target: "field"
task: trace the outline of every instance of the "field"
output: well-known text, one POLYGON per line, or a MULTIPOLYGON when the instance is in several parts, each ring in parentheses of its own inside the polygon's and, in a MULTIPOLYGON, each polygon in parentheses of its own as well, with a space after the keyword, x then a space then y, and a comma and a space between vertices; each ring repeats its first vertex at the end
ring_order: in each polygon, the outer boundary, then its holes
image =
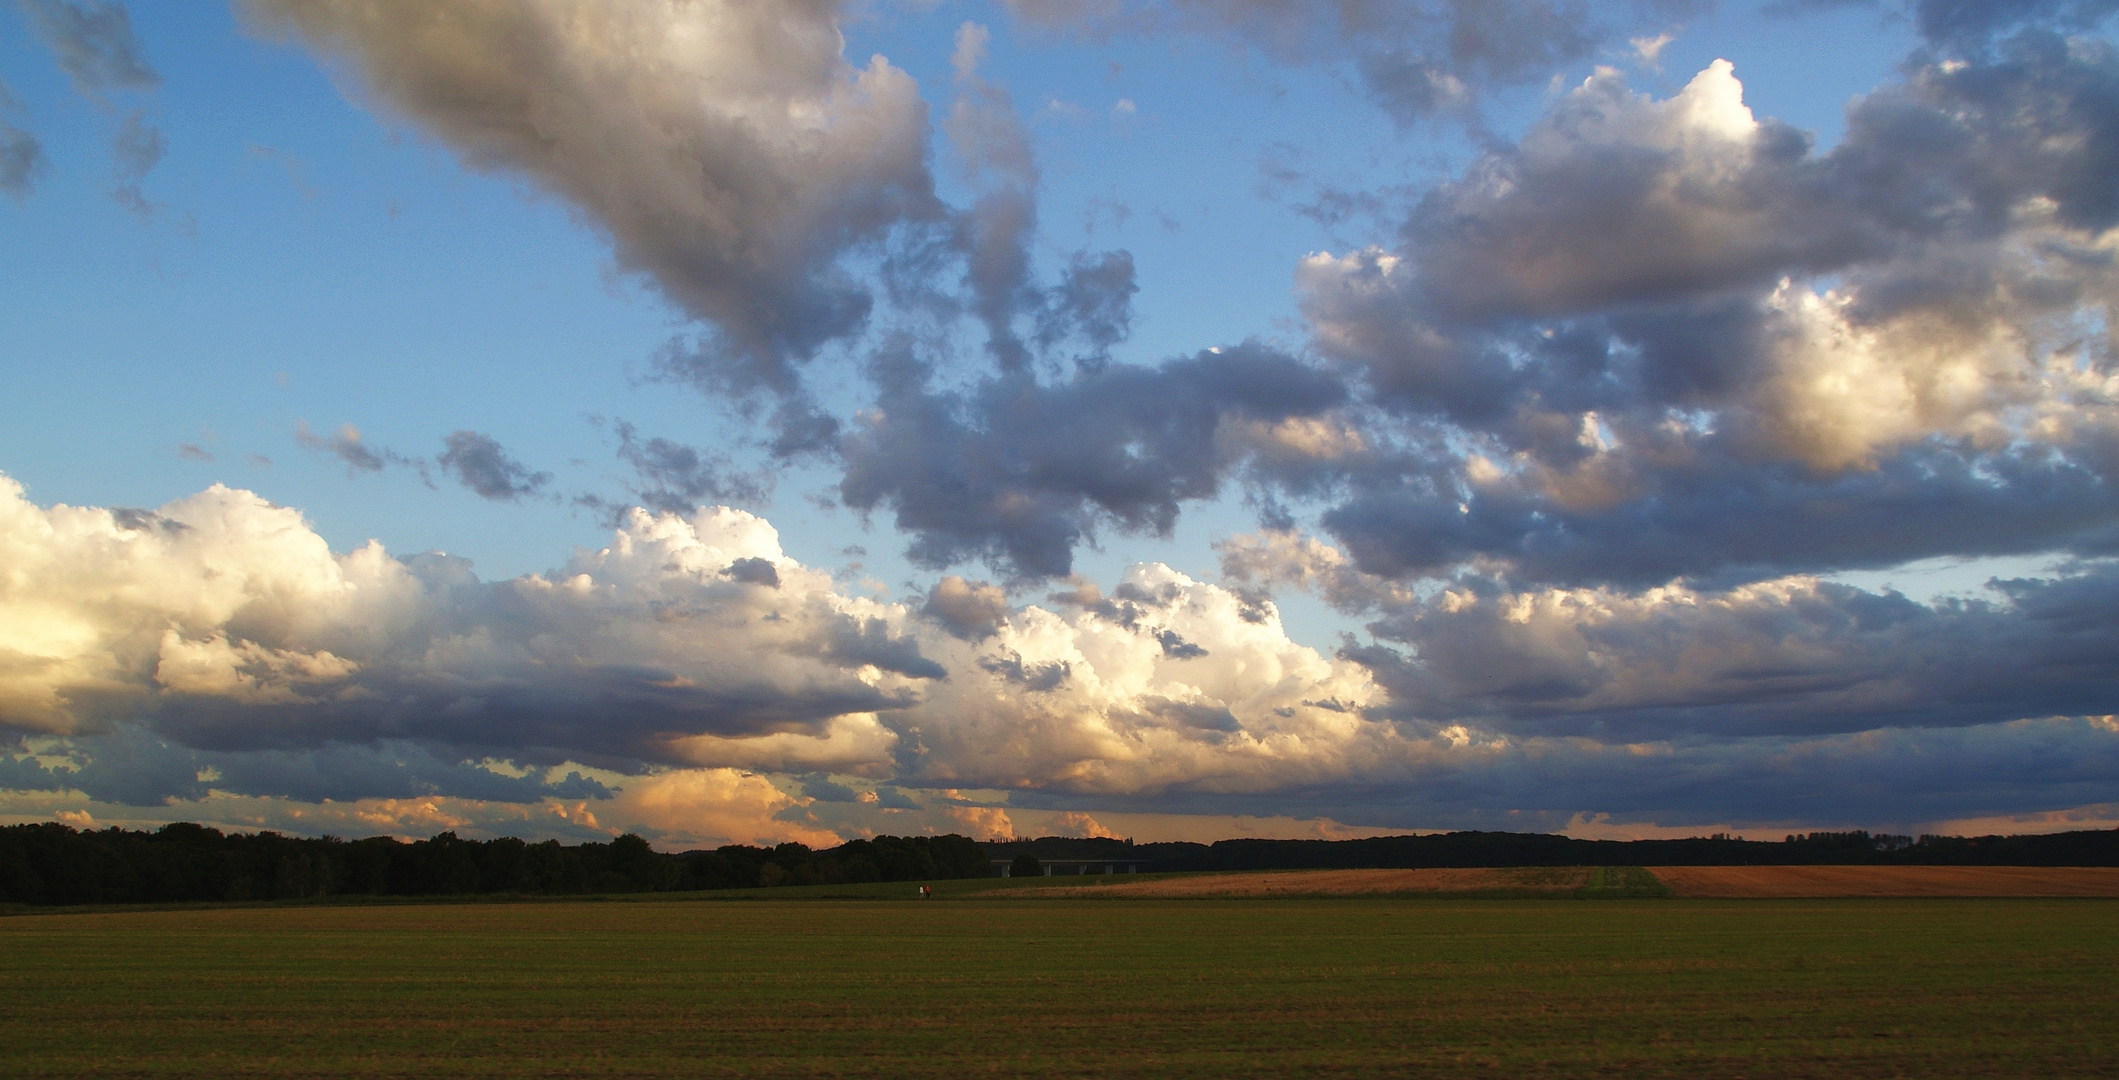
POLYGON ((1676 896, 1738 898, 1873 897, 2090 897, 2119 898, 2119 868, 2098 867, 1819 866, 1725 867, 1653 867, 1650 872, 1676 896))
POLYGON ((935 901, 844 899, 807 902, 699 900, 279 907, 30 915, 0 920, 0 1074, 28 1076, 1463 1076, 1882 1077, 2119 1076, 2119 903, 2106 900, 1886 900, 1472 899, 1439 895, 1214 897, 1103 902, 1026 896, 1043 882, 976 894, 967 881, 935 901))
POLYGON ((1010 898, 1065 896, 1071 897, 1134 898, 1309 896, 1406 893, 1526 897, 1564 895, 1585 898, 1672 896, 1691 898, 1823 898, 1882 897, 2033 898, 2088 897, 2119 899, 2119 868, 1963 866, 1739 866, 1360 869, 1158 875, 1137 880, 1122 876, 1100 879, 1094 885, 1072 885, 1067 877, 1044 879, 1045 889, 1007 893, 1010 898))
POLYGON ((1118 875, 1087 886, 1059 884, 1068 878, 1057 878, 1040 890, 1007 892, 1006 898, 1089 897, 1112 899, 1157 898, 1341 896, 1376 894, 1445 894, 1492 897, 1521 896, 1662 896, 1669 892, 1655 878, 1639 868, 1589 867, 1535 867, 1527 868, 1442 868, 1319 870, 1160 875, 1141 880, 1118 875))

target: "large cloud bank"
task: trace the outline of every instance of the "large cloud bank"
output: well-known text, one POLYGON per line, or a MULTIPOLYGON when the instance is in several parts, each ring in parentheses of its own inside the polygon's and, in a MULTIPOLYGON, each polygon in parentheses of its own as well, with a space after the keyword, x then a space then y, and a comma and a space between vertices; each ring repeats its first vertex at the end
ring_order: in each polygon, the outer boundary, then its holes
POLYGON ((1761 818, 1775 807, 1840 797, 1790 760, 1824 754, 1849 770, 1880 755, 1917 752, 1925 763, 1902 792, 1939 806, 1976 788, 2007 810, 2009 780, 2077 797, 2114 778, 2119 742, 2109 720, 2054 720, 2111 691, 2110 572, 2010 586, 2012 607, 1928 606, 1799 578, 1718 593, 1517 592, 1467 585, 1411 603, 1328 547, 1283 533, 1233 541, 1224 551, 1235 578, 1312 576, 1386 607, 1377 636, 1412 646, 1412 657, 1373 645, 1330 657, 1288 640, 1269 601, 1143 563, 1106 593, 1087 583, 1021 607, 985 583, 946 577, 920 606, 864 598, 786 557, 765 520, 721 507, 683 517, 635 511, 605 546, 544 575, 487 583, 439 552, 400 560, 373 544, 334 554, 295 511, 219 486, 149 512, 34 505, 9 481, 0 500, 0 720, 14 746, 9 785, 145 808, 294 799, 325 820, 478 821, 485 828, 638 827, 676 838, 822 836, 874 828, 885 810, 943 826, 976 806, 1218 814, 1556 824, 1584 810, 1761 818), (1992 759, 2065 747, 2069 782, 2005 773, 2045 762, 1992 759), (1714 794, 1700 776, 1745 781, 1714 794), (2032 724, 2011 737, 1996 716, 2032 724))
MULTIPOLYGON (((2096 34, 2112 4, 1919 2, 1900 5, 1923 40, 1888 82, 1852 102, 1834 146, 1749 108, 1735 67, 1718 60, 1661 98, 1603 66, 1559 90, 1516 137, 1484 131, 1471 162, 1422 192, 1365 194, 1393 223, 1356 248, 1288 258, 1303 320, 1292 343, 1226 342, 1155 362, 1124 358, 1138 287, 1127 251, 1043 252, 1034 143, 1005 87, 982 73, 991 31, 965 23, 938 121, 910 76, 884 58, 846 58, 838 3, 243 0, 256 25, 324 57, 351 94, 485 169, 563 199, 691 323, 656 369, 726 402, 772 405, 759 459, 831 468, 838 504, 893 521, 914 564, 946 577, 903 602, 874 597, 788 558, 764 519, 700 503, 760 490, 716 454, 616 426, 646 509, 617 509, 611 542, 536 576, 485 582, 449 556, 330 551, 296 511, 218 487, 150 512, 37 505, 10 483, 0 500, 0 714, 10 791, 79 792, 113 807, 208 799, 354 802, 413 822, 488 812, 587 829, 627 820, 671 837, 819 836, 899 822, 1009 829, 1006 812, 1285 814, 1391 826, 1553 826, 1590 812, 1665 823, 1898 823, 2086 807, 2118 791, 2119 381, 2112 316, 2119 280, 2119 52, 2096 34), (1260 531, 1223 540, 1220 584, 1147 563, 1098 584, 1073 577, 1078 549, 1112 534, 1170 534, 1187 507, 1239 493, 1263 511, 1260 531), (1990 556, 2040 556, 2055 570, 1933 603, 1833 582, 1840 572, 1990 556), (1288 640, 1270 596, 1308 589, 1368 629, 1330 655, 1288 640), (962 206, 937 196, 936 161, 956 168, 962 206)), ((1481 97, 1593 59, 1612 37, 1683 16, 1684 4, 1007 2, 1019 24, 1075 35, 1210 33, 1285 62, 1340 64, 1402 125, 1480 121, 1481 97)), ((547 478, 474 430, 446 436, 442 470, 492 500, 546 495, 547 478)), ((34 146, 0 126, 0 189, 24 193, 34 146)), ((363 470, 413 462, 364 449, 356 435, 315 442, 363 470)))

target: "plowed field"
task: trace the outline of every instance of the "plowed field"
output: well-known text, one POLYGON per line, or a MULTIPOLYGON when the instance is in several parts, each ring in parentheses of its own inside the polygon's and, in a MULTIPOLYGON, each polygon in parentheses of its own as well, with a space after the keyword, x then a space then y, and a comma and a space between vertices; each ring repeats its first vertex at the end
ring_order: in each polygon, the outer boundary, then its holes
POLYGON ((1649 871, 1678 897, 1727 898, 1882 897, 2119 897, 2119 868, 2037 867, 1793 866, 1649 867, 1649 871))

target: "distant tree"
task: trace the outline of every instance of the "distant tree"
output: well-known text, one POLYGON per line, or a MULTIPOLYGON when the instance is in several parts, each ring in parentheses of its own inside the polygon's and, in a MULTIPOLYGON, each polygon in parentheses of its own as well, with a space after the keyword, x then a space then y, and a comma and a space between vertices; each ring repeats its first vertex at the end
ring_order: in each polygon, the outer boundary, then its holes
POLYGON ((1042 872, 1041 862, 1032 854, 1028 852, 1024 852, 1016 857, 1010 865, 1010 876, 1015 877, 1028 877, 1039 876, 1042 872))

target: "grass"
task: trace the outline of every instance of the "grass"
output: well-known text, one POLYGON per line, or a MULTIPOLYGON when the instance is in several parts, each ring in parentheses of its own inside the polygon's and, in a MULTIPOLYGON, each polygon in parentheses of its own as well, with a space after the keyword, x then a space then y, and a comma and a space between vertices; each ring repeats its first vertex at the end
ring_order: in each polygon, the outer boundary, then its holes
MULTIPOLYGON (((833 903, 599 902, 208 909, 41 915, 0 921, 0 1075, 41 1076, 1364 1076, 1886 1077, 2119 1076, 2119 902, 2026 900, 1702 901, 1624 899, 1542 900, 1376 897, 1090 902, 1023 898, 1004 903, 889 902, 843 896, 833 903)), ((1643 887, 1621 871, 1593 881, 1584 895, 1643 887)))

